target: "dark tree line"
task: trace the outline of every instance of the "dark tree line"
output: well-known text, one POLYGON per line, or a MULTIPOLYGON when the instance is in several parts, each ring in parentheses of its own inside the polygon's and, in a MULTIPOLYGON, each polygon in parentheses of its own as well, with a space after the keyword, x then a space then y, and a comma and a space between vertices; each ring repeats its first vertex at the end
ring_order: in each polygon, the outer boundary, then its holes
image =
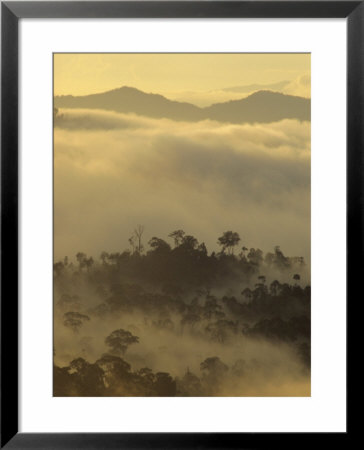
POLYGON ((54 271, 55 277, 60 277, 70 271, 77 274, 89 273, 93 280, 116 282, 122 279, 134 280, 139 283, 145 283, 165 289, 192 289, 199 287, 211 288, 226 285, 232 282, 248 282, 261 271, 273 268, 281 271, 300 270, 305 264, 302 257, 286 257, 277 245, 272 252, 264 254, 262 250, 254 248, 238 247, 241 238, 238 233, 230 231, 224 232, 217 241, 221 248, 220 252, 213 252, 209 254, 205 244, 199 242, 194 236, 188 235, 182 230, 177 230, 169 234, 169 238, 173 241, 172 245, 161 238, 153 237, 148 241, 149 249, 145 253, 142 238, 144 230, 143 226, 138 226, 129 240, 132 249, 113 253, 103 252, 97 261, 81 252, 76 255, 77 264, 69 264, 67 256, 63 261, 59 261, 54 264, 54 271), (238 248, 241 252, 235 254, 238 248))

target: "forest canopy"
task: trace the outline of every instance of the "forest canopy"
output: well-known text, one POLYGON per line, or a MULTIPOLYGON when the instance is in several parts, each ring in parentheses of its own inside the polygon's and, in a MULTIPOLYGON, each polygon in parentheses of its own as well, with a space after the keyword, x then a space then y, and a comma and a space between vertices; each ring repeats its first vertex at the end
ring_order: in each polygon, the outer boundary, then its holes
POLYGON ((128 242, 130 248, 114 253, 102 252, 98 258, 78 252, 72 262, 67 256, 54 264, 55 290, 55 320, 64 323, 55 328, 55 351, 54 392, 56 396, 131 396, 175 396, 250 395, 251 385, 260 384, 269 371, 275 383, 281 371, 295 380, 294 389, 305 392, 310 368, 310 286, 301 283, 307 269, 303 257, 287 257, 277 245, 270 253, 246 246, 237 232, 228 229, 216 238, 221 251, 209 253, 204 243, 180 229, 172 231, 165 239, 156 236, 144 243, 144 226, 138 225, 133 231, 128 242), (183 368, 175 367, 170 352, 179 353, 178 341, 183 343, 183 368), (274 364, 266 355, 269 351, 279 358, 274 364), (189 356, 185 349, 192 345, 194 349, 189 356), (72 346, 72 351, 64 351, 67 346, 72 346))

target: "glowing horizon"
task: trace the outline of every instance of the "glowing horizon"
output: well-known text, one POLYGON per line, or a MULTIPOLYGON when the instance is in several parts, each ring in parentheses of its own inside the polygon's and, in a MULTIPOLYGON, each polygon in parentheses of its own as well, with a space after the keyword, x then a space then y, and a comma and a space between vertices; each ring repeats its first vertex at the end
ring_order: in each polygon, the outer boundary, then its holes
POLYGON ((147 93, 157 93, 173 100, 186 101, 202 106, 217 102, 244 97, 255 90, 240 92, 225 90, 242 86, 261 85, 263 89, 278 83, 287 82, 287 86, 277 91, 289 94, 310 97, 310 54, 230 54, 226 53, 216 54, 200 54, 196 53, 178 54, 156 54, 152 53, 140 54, 123 53, 119 54, 70 54, 56 53, 54 57, 54 95, 68 95, 79 96, 105 92, 125 86, 132 87, 147 93))

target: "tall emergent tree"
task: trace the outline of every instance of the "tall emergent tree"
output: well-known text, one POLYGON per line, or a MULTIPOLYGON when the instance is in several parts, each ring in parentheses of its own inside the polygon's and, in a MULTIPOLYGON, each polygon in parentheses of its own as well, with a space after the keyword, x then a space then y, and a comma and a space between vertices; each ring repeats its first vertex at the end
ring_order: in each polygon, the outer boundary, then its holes
POLYGON ((135 343, 139 343, 139 337, 135 336, 130 332, 122 329, 118 329, 113 331, 105 340, 106 345, 109 346, 114 353, 120 353, 124 355, 127 349, 131 344, 135 343))
POLYGON ((225 231, 222 236, 218 238, 218 243, 221 247, 222 245, 222 249, 223 253, 226 249, 228 250, 228 254, 234 254, 234 247, 238 244, 241 239, 238 233, 237 232, 229 231, 225 231))

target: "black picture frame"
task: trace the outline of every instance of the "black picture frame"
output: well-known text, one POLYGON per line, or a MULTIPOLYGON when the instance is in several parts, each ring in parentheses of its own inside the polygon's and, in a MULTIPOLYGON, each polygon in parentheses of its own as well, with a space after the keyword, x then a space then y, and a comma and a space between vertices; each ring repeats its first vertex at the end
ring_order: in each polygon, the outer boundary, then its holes
MULTIPOLYGON (((111 2, 103 1, 41 2, 1 1, 1 233, 1 448, 18 449, 109 449, 220 448, 260 448, 275 445, 295 447, 307 444, 312 437, 310 433, 164 433, 35 433, 18 433, 18 265, 19 261, 18 228, 18 125, 18 21, 24 18, 233 18, 347 18, 347 305, 355 297, 363 271, 363 210, 364 188, 363 178, 364 114, 364 1, 175 1, 139 1, 111 2)), ((350 412, 347 408, 347 433, 335 433, 335 441, 345 447, 351 430, 349 423, 350 412)), ((327 445, 327 434, 316 433, 314 437, 316 445, 324 439, 327 445)), ((351 348, 349 339, 347 347, 349 353, 351 348)))

